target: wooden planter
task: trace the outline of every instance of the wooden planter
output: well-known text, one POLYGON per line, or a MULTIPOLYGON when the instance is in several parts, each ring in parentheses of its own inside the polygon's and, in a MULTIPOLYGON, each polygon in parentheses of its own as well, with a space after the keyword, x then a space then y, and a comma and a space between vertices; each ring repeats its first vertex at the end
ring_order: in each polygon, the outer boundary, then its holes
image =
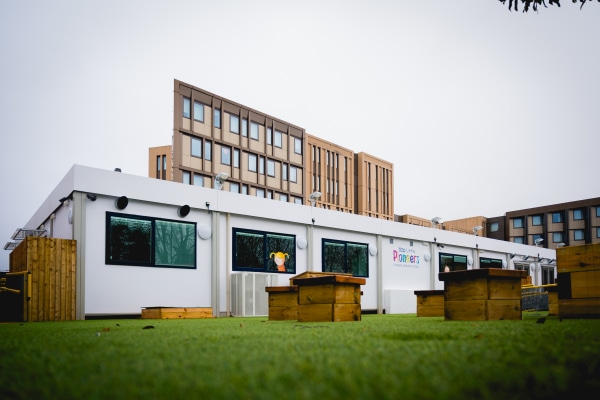
POLYGON ((490 268, 488 269, 478 269, 439 273, 439 279, 445 282, 444 299, 444 315, 446 320, 522 320, 521 307, 521 279, 526 275, 526 271, 509 270, 490 268))
POLYGON ((265 289, 269 297, 269 312, 268 316, 269 320, 298 320, 298 286, 278 286, 276 287, 266 287, 265 289))
POLYGON ((556 250, 557 256, 558 313, 561 318, 600 318, 600 243, 586 245, 562 247, 556 250))
POLYGON ((213 318, 212 308, 208 307, 147 307, 142 309, 141 319, 188 319, 209 318, 213 318))
POLYGON ((300 278, 294 279, 294 283, 298 286, 298 322, 353 321, 361 321, 361 293, 360 286, 366 283, 365 278, 358 278, 346 275, 336 274, 305 278, 300 278))
POLYGON ((444 290, 422 290, 420 291, 414 291, 414 293, 417 297, 417 317, 444 317, 444 290))

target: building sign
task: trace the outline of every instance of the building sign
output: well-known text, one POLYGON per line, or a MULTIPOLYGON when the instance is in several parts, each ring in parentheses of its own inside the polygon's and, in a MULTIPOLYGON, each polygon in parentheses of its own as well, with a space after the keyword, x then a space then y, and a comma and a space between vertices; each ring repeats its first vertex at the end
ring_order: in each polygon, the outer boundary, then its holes
POLYGON ((411 248, 406 248, 400 247, 393 250, 393 265, 399 267, 416 268, 420 268, 421 256, 417 255, 415 250, 411 248))

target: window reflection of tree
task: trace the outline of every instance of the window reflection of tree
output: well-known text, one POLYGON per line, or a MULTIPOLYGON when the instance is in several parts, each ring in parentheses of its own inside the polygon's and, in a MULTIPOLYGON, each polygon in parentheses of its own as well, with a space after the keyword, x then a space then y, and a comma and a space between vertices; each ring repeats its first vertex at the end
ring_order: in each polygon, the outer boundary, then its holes
POLYGON ((110 250, 111 259, 132 262, 151 262, 151 221, 137 220, 114 217, 111 220, 110 230, 111 234, 111 246, 110 250))
POLYGON ((156 221, 156 228, 155 239, 156 237, 155 249, 156 265, 186 265, 190 266, 194 265, 194 249, 195 237, 194 232, 195 230, 193 225, 167 221, 156 221))
POLYGON ((255 234, 238 232, 236 235, 236 263, 238 267, 261 269, 264 267, 264 262, 265 258, 264 253, 264 246, 263 235, 259 235, 255 234))
POLYGON ((323 271, 326 272, 342 273, 346 273, 345 266, 345 245, 342 243, 332 243, 330 242, 325 244, 324 248, 325 248, 323 271))

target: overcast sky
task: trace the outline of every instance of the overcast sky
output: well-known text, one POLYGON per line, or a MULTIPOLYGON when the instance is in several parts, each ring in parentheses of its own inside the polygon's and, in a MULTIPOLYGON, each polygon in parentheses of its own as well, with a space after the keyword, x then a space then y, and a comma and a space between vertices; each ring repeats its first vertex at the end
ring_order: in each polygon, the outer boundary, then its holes
MULTIPOLYGON (((173 79, 178 79, 306 129, 309 134, 393 162, 395 177, 395 213, 448 220, 480 215, 494 217, 515 210, 600 196, 598 173, 600 114, 597 101, 600 93, 600 4, 590 2, 581 9, 569 1, 530 13, 514 12, 497 0, 241 1, 121 0, 81 1, 1 0, 0 7, 0 131, 2 147, 0 183, 0 243, 3 248, 15 229, 23 226, 74 164, 112 170, 119 166, 123 172, 147 177, 148 147, 171 144, 173 120, 173 79)), ((0 270, 8 270, 8 251, 0 250, 0 270)))

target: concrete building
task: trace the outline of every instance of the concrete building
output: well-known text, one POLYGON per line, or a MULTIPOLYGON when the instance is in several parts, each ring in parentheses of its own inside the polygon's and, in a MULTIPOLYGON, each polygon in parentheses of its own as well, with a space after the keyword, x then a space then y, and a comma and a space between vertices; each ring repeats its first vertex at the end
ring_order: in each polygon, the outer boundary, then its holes
POLYGON ((308 134, 300 127, 185 83, 174 80, 174 125, 171 152, 168 145, 149 149, 149 177, 171 180, 196 186, 211 187, 214 177, 221 173, 228 174, 223 188, 228 191, 299 204, 311 204, 310 195, 318 192, 320 197, 313 197, 317 207, 393 220, 393 164, 361 152, 356 154, 350 150, 308 134), (173 161, 169 166, 169 153, 173 161))
POLYGON ((564 245, 571 246, 595 243, 600 243, 600 198, 593 198, 584 200, 538 207, 520 210, 511 211, 500 217, 488 218, 486 236, 490 238, 531 245, 554 249, 564 245))
POLYGON ((360 304, 363 310, 381 313, 416 313, 415 290, 441 290, 444 284, 437 276, 446 266, 452 270, 474 269, 483 267, 527 270, 534 284, 540 284, 556 275, 555 250, 433 228, 402 223, 289 202, 276 201, 233 192, 75 165, 68 172, 19 232, 41 232, 47 237, 76 240, 76 319, 110 315, 138 315, 146 307, 211 307, 215 316, 268 314, 265 286, 287 286, 290 278, 307 271, 344 272, 366 279, 360 304), (281 252, 285 255, 285 268, 279 271, 271 255, 281 252))

